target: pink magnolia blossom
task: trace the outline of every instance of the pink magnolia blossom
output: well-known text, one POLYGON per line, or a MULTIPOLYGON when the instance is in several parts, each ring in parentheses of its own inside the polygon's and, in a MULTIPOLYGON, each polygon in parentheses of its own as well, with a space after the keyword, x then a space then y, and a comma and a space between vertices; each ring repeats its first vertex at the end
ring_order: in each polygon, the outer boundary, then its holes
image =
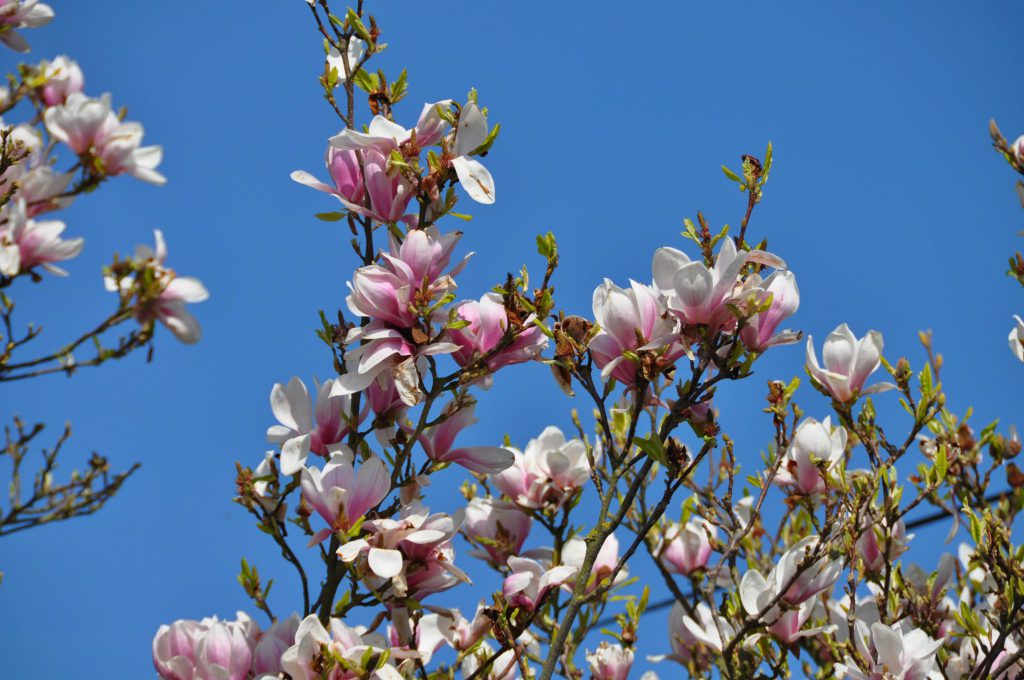
POLYGON ((402 676, 391 664, 379 664, 380 656, 390 647, 382 636, 364 633, 361 629, 348 627, 341 619, 331 618, 328 628, 324 628, 314 613, 301 621, 296 631, 294 644, 283 653, 281 660, 282 669, 294 680, 353 680, 367 678, 371 680, 401 680, 402 676), (347 664, 335 663, 332 658, 343 658, 347 664), (369 666, 363 666, 368 657, 369 666))
POLYGON ((425 303, 447 294, 455 286, 453 278, 465 266, 466 259, 444 275, 460 233, 440 234, 434 227, 425 229, 410 231, 401 243, 393 239, 388 253, 381 253, 382 264, 374 264, 357 270, 347 302, 352 313, 374 318, 370 325, 353 328, 346 338, 346 372, 336 382, 331 395, 338 396, 360 392, 368 388, 382 374, 386 374, 394 385, 402 401, 411 407, 424 398, 419 385, 419 361, 430 355, 447 354, 459 350, 458 346, 450 342, 436 342, 425 345, 416 345, 408 334, 400 331, 412 327, 417 315, 410 307, 413 301, 425 303))
POLYGON ((1010 147, 1013 154, 1019 163, 1024 163, 1024 135, 1020 135, 1010 147))
POLYGON ((81 251, 84 245, 84 238, 62 239, 61 235, 66 227, 62 221, 37 221, 26 217, 26 206, 24 200, 19 199, 13 202, 5 215, 7 221, 0 225, 0 275, 12 277, 40 266, 57 275, 66 276, 67 272, 53 264, 76 257, 81 251))
POLYGON ((250 677, 252 654, 260 630, 244 612, 238 612, 236 620, 227 622, 212 618, 195 621, 179 620, 170 625, 161 625, 153 641, 153 662, 159 676, 164 680, 245 680, 250 677))
POLYGON ((92 99, 78 92, 69 95, 65 103, 47 108, 44 118, 47 129, 54 138, 66 144, 78 155, 97 161, 102 172, 108 176, 128 174, 144 181, 160 185, 167 181, 156 169, 162 159, 162 148, 158 146, 141 147, 143 128, 139 123, 121 121, 111 107, 110 95, 106 94, 99 99, 92 99))
POLYGON ((847 432, 841 425, 832 430, 830 417, 826 417, 822 422, 809 418, 804 419, 796 429, 791 442, 784 455, 782 463, 773 481, 793 493, 808 495, 823 493, 827 487, 825 477, 842 459, 847 443, 847 432))
POLYGON ((300 618, 298 614, 294 613, 286 619, 277 621, 266 631, 261 635, 253 651, 252 672, 258 677, 262 674, 269 674, 275 677, 283 670, 281 660, 283 653, 294 644, 297 630, 300 624, 300 618))
POLYGON ((538 562, 529 558, 511 557, 507 561, 512 573, 504 580, 502 593, 511 606, 520 607, 532 612, 542 602, 549 591, 570 581, 577 575, 578 567, 566 565, 557 566, 547 570, 538 562))
POLYGON ((250 672, 253 644, 240 627, 223 622, 217 622, 210 627, 199 641, 196 652, 197 677, 203 680, 247 680, 250 672))
POLYGON ((708 267, 701 261, 693 261, 684 253, 671 247, 663 247, 655 252, 652 265, 655 288, 665 296, 669 311, 685 323, 707 325, 712 332, 731 325, 735 319, 726 305, 732 300, 741 270, 747 262, 755 262, 779 269, 785 269, 785 263, 775 256, 761 251, 738 252, 731 238, 723 238, 714 266, 708 267))
POLYGON ((857 552, 861 557, 868 572, 881 573, 888 560, 889 564, 909 548, 909 542, 914 538, 913 534, 907 535, 905 525, 902 520, 897 520, 895 530, 889 531, 884 524, 877 524, 866 528, 856 542, 857 552))
POLYGON ((855 623, 855 643, 861 656, 868 664, 869 668, 861 668, 855 659, 848 657, 842 663, 836 665, 836 678, 848 678, 852 680, 875 680, 883 677, 895 680, 926 680, 935 669, 935 653, 943 643, 928 636, 924 631, 911 627, 908 621, 904 620, 892 626, 879 622, 871 624, 870 629, 862 620, 855 623))
POLYGON ((624 290, 606 278, 604 283, 595 290, 593 296, 593 312, 597 323, 601 329, 590 343, 590 349, 604 379, 614 378, 625 385, 632 387, 636 385, 638 365, 624 354, 627 352, 659 351, 659 367, 669 366, 684 353, 684 348, 675 340, 676 332, 675 323, 666 319, 666 310, 653 288, 631 281, 629 290, 624 290))
POLYGON ((391 593, 398 597, 410 596, 420 599, 430 594, 451 588, 459 582, 469 582, 468 576, 453 564, 454 553, 452 541, 463 521, 463 511, 458 511, 454 517, 443 513, 429 514, 429 510, 416 502, 403 508, 400 519, 379 519, 366 522, 361 526, 368 535, 348 542, 339 548, 338 555, 345 563, 351 563, 365 556, 365 573, 379 587, 391 580, 391 593))
MULTIPOLYGON (((448 338, 460 348, 453 353, 453 359, 463 368, 494 351, 505 336, 508 325, 508 317, 500 295, 492 292, 486 294, 478 301, 465 301, 459 304, 457 314, 469 325, 448 331, 448 338)), ((520 331, 510 343, 490 356, 486 362, 487 368, 493 372, 505 366, 536 360, 548 344, 548 340, 538 327, 530 325, 532 318, 525 325, 529 326, 520 331)))
POLYGON ((709 534, 714 537, 718 529, 702 518, 691 518, 684 526, 674 522, 668 522, 664 529, 658 558, 668 571, 687 576, 706 567, 712 552, 709 534))
POLYGON ((872 394, 892 389, 894 385, 882 382, 865 389, 864 385, 870 375, 879 367, 883 344, 882 335, 876 331, 869 331, 866 336, 858 340, 848 326, 844 322, 826 338, 823 348, 824 368, 819 365, 815 351, 812 337, 808 335, 806 367, 810 375, 828 391, 836 401, 847 403, 860 396, 872 394))
POLYGON ((350 395, 365 390, 381 376, 393 384, 402 402, 409 406, 417 405, 424 397, 419 385, 420 379, 420 361, 431 355, 449 354, 458 349, 457 345, 447 342, 438 342, 418 347, 401 332, 375 321, 366 326, 352 328, 344 341, 348 348, 345 355, 346 373, 336 379, 330 396, 350 395))
POLYGON ((630 648, 624 648, 618 644, 611 645, 606 642, 601 642, 596 651, 592 653, 588 650, 586 654, 586 659, 591 672, 592 680, 627 680, 634 658, 634 651, 630 648))
POLYGON ((357 473, 353 467, 353 453, 346 447, 340 452, 334 453, 322 471, 316 467, 303 468, 301 472, 302 498, 329 524, 328 528, 319 531, 311 538, 311 544, 319 543, 336 531, 346 531, 369 511, 383 501, 390 491, 390 474, 382 460, 375 456, 361 462, 357 473))
POLYGON ((439 107, 449 106, 450 99, 438 102, 425 104, 416 127, 410 130, 380 115, 373 117, 365 133, 350 129, 346 129, 330 138, 329 142, 333 147, 343 150, 360 151, 373 148, 386 155, 393 150, 410 141, 414 132, 417 145, 422 148, 436 144, 449 126, 438 112, 439 107))
POLYGON ((10 141, 20 144, 22 149, 27 155, 19 162, 13 164, 0 174, 0 194, 13 193, 13 202, 21 199, 25 202, 24 214, 31 218, 46 212, 67 207, 73 200, 73 196, 63 196, 74 177, 74 173, 61 173, 56 171, 47 159, 47 150, 40 131, 33 126, 22 123, 14 126, 10 133, 10 141))
POLYGON ((529 535, 532 525, 532 518, 513 503, 486 498, 473 498, 466 509, 465 532, 472 541, 482 546, 485 550, 472 553, 476 556, 489 557, 494 564, 501 565, 506 563, 509 557, 519 555, 525 541, 529 535))
POLYGON ((335 381, 329 380, 318 387, 315 403, 311 403, 310 396, 303 381, 293 376, 287 384, 275 383, 270 394, 271 409, 279 424, 268 428, 267 435, 268 442, 281 444, 281 472, 286 475, 295 474, 302 469, 310 451, 325 458, 342 448, 342 442, 351 430, 345 418, 350 409, 350 396, 331 396, 335 381))
POLYGON ((816 535, 811 535, 799 541, 785 552, 766 580, 769 587, 774 588, 776 593, 785 591, 782 600, 791 605, 799 605, 831 587, 838 579, 843 570, 843 563, 839 560, 832 560, 827 557, 817 559, 804 569, 800 570, 808 555, 817 548, 820 538, 816 535))
POLYGON ((160 626, 152 644, 153 662, 159 676, 165 680, 193 680, 197 644, 207 627, 197 621, 178 620, 171 624, 160 626))
POLYGON ((1008 337, 1009 346, 1013 354, 1019 361, 1024 362, 1024 321, 1020 316, 1014 315, 1016 321, 1016 325, 1011 331, 1008 337))
POLYGON ((470 649, 490 631, 493 625, 493 621, 485 612, 488 608, 484 600, 480 600, 472 620, 466 619, 458 609, 448 610, 447 617, 451 622, 447 625, 442 625, 441 630, 450 646, 457 651, 461 652, 470 649))
POLYGON ((428 303, 441 297, 455 288, 454 277, 465 267, 466 259, 445 276, 442 272, 448 267, 452 252, 462 232, 452 232, 442 235, 433 226, 425 230, 410 230, 401 243, 392 240, 389 253, 381 253, 381 264, 373 264, 356 269, 350 284, 351 293, 346 300, 350 310, 358 316, 371 317, 396 328, 411 328, 416 321, 417 315, 410 306, 415 302, 428 303))
MULTIPOLYGON (((586 445, 579 439, 566 440, 562 432, 556 427, 547 427, 538 438, 529 441, 524 453, 512 448, 514 461, 511 467, 498 474, 491 476, 491 482, 511 500, 523 508, 534 509, 550 505, 559 506, 567 500, 589 480, 591 472, 586 445)), ((595 448, 593 454, 596 463, 600 458, 600 450, 595 448)))
MULTIPOLYGON (((180 341, 190 344, 197 342, 201 335, 201 329, 197 320, 186 308, 186 303, 197 303, 208 299, 209 293, 198 279, 191 277, 181 277, 165 266, 167 249, 161 230, 155 230, 155 249, 140 244, 136 249, 135 259, 138 264, 144 265, 152 271, 155 277, 162 285, 162 290, 157 299, 151 301, 137 313, 136 318, 141 324, 156 319, 163 323, 180 341)), ((107 290, 118 290, 118 283, 111 277, 106 277, 105 282, 107 290)), ((130 289, 133 284, 131 278, 121 280, 122 287, 130 289)))
POLYGON ((802 629, 814 611, 817 602, 813 597, 800 602, 796 607, 782 608, 778 603, 781 588, 785 587, 785 582, 779 582, 780 571, 774 570, 766 580, 758 570, 750 569, 742 577, 739 589, 741 602, 748 615, 760 618, 767 626, 768 632, 784 644, 789 645, 802 637, 816 636, 832 630, 831 626, 817 627, 802 629))
POLYGON ((394 608, 391 613, 392 624, 387 626, 387 636, 392 656, 402 657, 402 662, 397 665, 400 672, 414 672, 419 664, 427 665, 433 656, 446 642, 445 632, 442 628, 450 625, 451 620, 433 612, 422 616, 413 625, 409 619, 408 610, 404 608, 394 608), (406 634, 400 632, 404 627, 406 634))
POLYGON ((694 609, 697 619, 693 619, 689 616, 681 603, 677 602, 672 607, 669 617, 669 637, 672 653, 667 655, 648 656, 648 661, 659 662, 667 659, 675 661, 685 666, 692 664, 699 670, 708 670, 713 661, 735 635, 735 631, 727 621, 720 619, 716 622, 715 617, 710 608, 705 602, 699 602, 694 609))
POLYGON ((773 346, 796 343, 801 335, 797 332, 787 330, 776 333, 779 324, 794 314, 798 310, 800 298, 795 276, 788 270, 774 272, 762 282, 758 275, 753 275, 747 283, 748 287, 762 290, 761 300, 765 300, 771 295, 770 307, 750 317, 740 333, 742 341, 748 350, 762 352, 773 346))
POLYGON ((325 165, 333 185, 325 184, 309 173, 304 171, 296 171, 291 174, 291 178, 296 182, 335 196, 344 203, 360 206, 365 195, 364 179, 357 152, 350 150, 340 150, 328 145, 325 155, 325 165))
POLYGON ((429 459, 439 462, 455 463, 480 474, 497 474, 511 467, 514 461, 514 455, 511 450, 501 447, 489 446, 455 447, 455 439, 460 432, 478 421, 474 414, 476 403, 460 407, 453 403, 445 410, 449 415, 443 422, 425 430, 420 438, 422 448, 429 459))
POLYGON ((70 95, 82 92, 84 85, 84 75, 78 64, 64 55, 60 55, 50 62, 44 62, 42 69, 46 82, 40 89, 40 97, 45 105, 49 107, 64 104, 70 95))
POLYGON ((13 29, 28 28, 36 28, 48 24, 54 17, 54 12, 50 6, 35 0, 0 0, 0 41, 13 50, 20 52, 29 52, 29 46, 25 38, 13 29))
MULTIPOLYGON (((595 561, 588 576, 587 585, 587 592, 591 592, 597 588, 603 580, 611 576, 619 560, 619 544, 616 535, 612 534, 607 537, 599 550, 595 561)), ((578 537, 574 537, 565 542, 562 551, 562 562, 578 570, 582 569, 587 548, 586 540, 578 537)), ((612 585, 616 585, 628 579, 628 567, 624 566, 615 577, 612 585)))

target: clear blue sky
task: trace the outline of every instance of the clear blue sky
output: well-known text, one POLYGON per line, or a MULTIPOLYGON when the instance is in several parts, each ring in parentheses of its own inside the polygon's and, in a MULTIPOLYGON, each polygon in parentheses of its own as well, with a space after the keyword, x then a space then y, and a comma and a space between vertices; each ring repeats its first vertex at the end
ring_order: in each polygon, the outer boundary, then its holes
MULTIPOLYGON (((1006 348, 1012 313, 1024 312, 1024 294, 1003 272, 1024 218, 1013 192, 1013 173, 989 148, 986 123, 994 115, 1008 136, 1024 130, 1024 93, 1019 80, 1021 5, 1010 2, 835 3, 466 3, 437 10, 412 2, 370 3, 392 47, 379 59, 389 73, 408 66, 412 91, 397 115, 411 124, 424 101, 462 97, 474 85, 503 132, 487 163, 497 182, 497 204, 475 206, 462 246, 479 253, 459 282, 464 296, 473 298, 522 262, 535 263, 534 234, 554 229, 563 253, 557 296, 564 309, 589 315, 591 292, 602 278, 648 280, 651 252, 660 245, 680 245, 681 220, 701 209, 714 224, 739 222, 743 198, 717 169, 774 141, 776 165, 751 228, 787 260, 799 280, 803 305, 791 324, 821 339, 840 322, 883 331, 890 358, 909 353, 919 364, 916 331, 931 327, 947 362, 944 378, 957 411, 973 403, 981 420, 1020 421, 1019 366, 1006 348)), ((146 126, 146 140, 165 146, 165 188, 122 178, 65 211, 70 234, 87 236, 85 253, 68 267, 72 278, 32 287, 22 298, 55 346, 111 305, 98 274, 109 253, 150 241, 153 227, 165 229, 173 267, 204 279, 213 297, 197 308, 206 335, 199 346, 184 347, 162 332, 152 366, 137 357, 97 371, 1 388, 2 415, 49 422, 52 437, 66 418, 76 427, 66 465, 98 449, 118 467, 141 460, 143 469, 99 515, 6 538, 0 544, 0 664, 6 677, 150 678, 150 640, 160 623, 251 608, 235 580, 242 555, 277 578, 272 604, 284 614, 298 594, 290 572, 232 498, 235 460, 256 464, 264 451, 270 386, 291 376, 327 376, 331 366, 313 333, 319 310, 340 307, 352 264, 345 234, 311 215, 335 207, 330 199, 289 181, 292 169, 319 171, 325 142, 340 126, 318 92, 321 45, 302 0, 168 3, 52 1, 58 16, 48 28, 28 32, 34 60, 66 53, 81 63, 91 95, 108 91, 146 126)), ((490 444, 509 431, 520 446, 550 423, 566 427, 571 403, 561 397, 543 366, 509 369, 476 410, 482 422, 465 440, 490 444)), ((750 382, 721 389, 718 405, 741 459, 754 464, 770 435, 770 423, 758 414, 766 380, 802 374, 803 349, 772 349, 750 382)), ((663 616, 653 616, 640 653, 667 651, 663 616)), ((803 390, 808 415, 825 415, 822 397, 803 390)))

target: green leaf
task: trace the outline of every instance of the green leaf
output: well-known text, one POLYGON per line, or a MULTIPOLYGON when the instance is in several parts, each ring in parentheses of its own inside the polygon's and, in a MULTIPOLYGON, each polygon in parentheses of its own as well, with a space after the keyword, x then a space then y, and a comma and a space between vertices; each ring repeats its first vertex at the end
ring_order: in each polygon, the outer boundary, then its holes
POLYGON ((721 168, 726 177, 731 180, 740 184, 743 183, 742 179, 735 173, 726 166, 722 164, 721 168))
POLYGON ((663 443, 659 437, 655 436, 645 438, 635 438, 634 443, 649 457, 655 461, 664 465, 668 466, 667 458, 663 443))
POLYGON ((318 213, 314 215, 317 219, 327 222, 336 222, 346 217, 346 213, 338 212, 325 212, 323 213, 318 213))

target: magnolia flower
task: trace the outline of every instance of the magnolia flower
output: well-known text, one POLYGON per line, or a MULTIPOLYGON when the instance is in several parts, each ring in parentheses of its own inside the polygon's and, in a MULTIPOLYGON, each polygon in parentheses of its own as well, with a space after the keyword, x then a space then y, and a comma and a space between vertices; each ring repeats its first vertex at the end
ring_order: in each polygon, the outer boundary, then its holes
POLYGON ((111 107, 110 94, 105 94, 99 99, 89 98, 79 92, 69 94, 65 103, 49 107, 43 116, 47 129, 54 138, 65 143, 77 154, 88 159, 88 164, 107 176, 129 174, 141 180, 155 184, 164 184, 167 180, 155 170, 162 160, 162 148, 158 146, 141 147, 143 128, 141 124, 132 122, 122 122, 111 107))
POLYGON ((252 643, 238 626, 232 626, 223 622, 217 622, 211 626, 200 640, 196 652, 196 661, 198 677, 211 680, 248 680, 252 660, 252 643))
POLYGON ((687 666, 692 664, 699 670, 706 670, 710 668, 713 658, 719 655, 736 634, 730 623, 715 616, 706 602, 699 602, 694 609, 698 619, 691 618, 680 602, 675 602, 669 616, 669 636, 672 653, 668 655, 660 655, 648 657, 648 661, 657 662, 670 659, 687 666))
POLYGON ((179 620, 170 625, 164 625, 159 628, 152 644, 154 666, 162 680, 245 680, 250 677, 253 650, 259 631, 255 623, 242 612, 238 612, 236 621, 225 622, 212 618, 195 621, 179 620))
POLYGON ((855 623, 855 643, 860 654, 870 667, 862 669, 852 657, 844 658, 844 663, 836 664, 837 678, 849 678, 853 680, 873 680, 883 677, 894 680, 925 680, 935 668, 935 653, 942 644, 942 640, 936 641, 919 629, 912 628, 905 619, 892 627, 879 622, 873 623, 869 628, 862 620, 855 623))
MULTIPOLYGON (((845 644, 849 638, 849 616, 851 608, 851 600, 848 594, 844 594, 840 599, 827 599, 824 604, 830 622, 834 628, 832 633, 839 644, 845 644)), ((880 614, 877 601, 877 594, 874 589, 874 584, 868 582, 867 587, 871 590, 871 594, 858 597, 852 606, 854 619, 869 625, 880 620, 880 614)))
POLYGON ((610 645, 606 642, 601 642, 596 651, 592 653, 587 649, 586 658, 593 680, 626 680, 629 674, 635 654, 631 648, 624 648, 618 644, 610 645))
POLYGON ((344 150, 359 151, 372 148, 387 156, 393 150, 410 141, 415 132, 416 145, 422 148, 436 144, 445 131, 447 124, 439 113, 439 107, 450 105, 450 99, 438 102, 425 104, 415 129, 409 130, 381 115, 374 116, 365 133, 350 129, 346 129, 329 139, 329 143, 336 148, 344 150))
POLYGON ((508 316, 500 295, 492 292, 486 294, 478 301, 465 301, 459 304, 456 314, 469 325, 449 330, 448 338, 460 348, 451 355, 460 366, 464 367, 491 353, 486 362, 487 368, 493 372, 505 366, 535 360, 548 345, 548 339, 538 327, 530 325, 533 318, 526 320, 523 327, 507 345, 495 352, 499 344, 504 338, 508 325, 508 316))
POLYGON ((786 488, 792 493, 810 495, 824 492, 827 488, 826 481, 827 475, 842 459, 847 443, 847 432, 841 425, 832 430, 830 416, 819 422, 812 418, 805 418, 797 428, 791 442, 784 455, 782 463, 774 479, 774 483, 786 488))
POLYGON ((410 308, 413 303, 426 304, 440 298, 455 288, 454 278, 466 265, 468 257, 446 275, 442 275, 450 262, 452 253, 462 232, 451 232, 442 235, 434 226, 423 230, 411 230, 400 243, 392 237, 389 252, 381 254, 381 264, 373 264, 356 269, 350 284, 351 293, 346 300, 349 309, 358 316, 373 318, 397 328, 409 328, 417 321, 417 314, 410 308))
POLYGON ((281 658, 284 652, 295 643, 295 636, 300 623, 300 618, 298 614, 294 613, 286 619, 278 621, 262 634, 254 649, 252 657, 252 673, 258 677, 262 674, 269 674, 275 677, 282 671, 281 658))
POLYGON ((891 563, 908 549, 910 540, 914 538, 914 534, 906 535, 906 526, 902 520, 897 520, 894 530, 890 530, 886 527, 884 518, 880 523, 867 527, 856 542, 857 551, 863 561, 865 568, 871 573, 881 573, 887 563, 891 563))
MULTIPOLYGON (((586 483, 591 474, 586 445, 579 439, 566 440, 562 432, 556 427, 547 427, 538 438, 529 441, 524 453, 511 448, 515 460, 512 466, 500 473, 491 476, 491 481, 510 499, 523 508, 538 508, 548 505, 561 505, 586 483)), ((596 448, 593 453, 596 463, 600 458, 600 451, 596 448)))
MULTIPOLYGON (((785 581, 780 582, 779 577, 784 575, 774 570, 767 580, 756 570, 751 569, 746 572, 742 578, 739 589, 741 603, 748 614, 752 617, 758 617, 768 625, 768 632, 784 644, 793 644, 798 638, 817 635, 832 631, 831 625, 800 630, 815 610, 815 598, 805 599, 794 607, 783 608, 779 606, 781 588, 787 586, 785 581)), ((745 644, 755 643, 758 636, 752 636, 745 644)))
POLYGON ((76 257, 81 251, 84 245, 84 238, 64 239, 60 237, 66 227, 63 221, 36 221, 26 217, 26 205, 24 199, 19 199, 10 204, 10 208, 6 213, 7 222, 0 224, 0 275, 11 277, 28 271, 37 266, 41 266, 52 273, 65 277, 68 272, 52 264, 76 257))
POLYGON ((687 324, 706 324, 712 332, 732 323, 732 314, 725 304, 731 301, 740 271, 747 262, 755 262, 780 269, 785 269, 785 262, 773 255, 760 251, 738 252, 731 238, 724 238, 713 266, 709 268, 701 261, 691 261, 685 253, 670 247, 663 247, 656 251, 652 263, 654 287, 665 296, 669 311, 687 324))
POLYGON ((1010 348, 1014 355, 1019 361, 1024 362, 1024 321, 1020 316, 1014 315, 1017 325, 1011 331, 1008 338, 1010 348))
MULTIPOLYGON (((154 278, 163 285, 161 291, 155 300, 150 300, 135 316, 140 323, 146 323, 155 319, 163 323, 180 341, 191 344, 200 340, 201 330, 197 320, 186 308, 186 303, 197 303, 208 299, 209 293, 198 279, 191 277, 181 277, 164 265, 168 251, 161 230, 155 230, 155 248, 151 249, 144 245, 137 246, 134 260, 139 265, 144 266, 153 272, 154 278)), ((114 278, 109 276, 105 278, 106 289, 112 291, 119 290, 118 283, 114 278)), ((133 285, 133 278, 129 277, 120 280, 121 290, 130 289, 133 285)))
POLYGON ((668 367, 685 351, 678 342, 673 342, 675 334, 675 324, 665 319, 665 309, 653 288, 631 281, 629 290, 622 289, 606 278, 604 283, 595 289, 592 302, 595 319, 601 329, 590 343, 590 349, 605 381, 612 377, 626 385, 632 387, 636 385, 637 374, 640 367, 634 360, 626 356, 627 352, 635 356, 637 352, 656 352, 658 371, 668 367))
POLYGON ((20 52, 29 52, 29 46, 25 38, 14 30, 20 28, 36 28, 48 24, 54 17, 54 13, 51 7, 36 0, 0 0, 0 41, 13 50, 20 52))
POLYGON ((363 633, 360 628, 351 628, 338 618, 330 619, 328 628, 324 628, 314 613, 301 620, 295 635, 295 643, 284 652, 281 658, 281 669, 294 680, 346 680, 357 677, 373 680, 401 680, 402 676, 393 666, 380 663, 382 656, 389 646, 382 636, 363 633), (345 664, 338 663, 333 659, 343 659, 345 664))
POLYGON ((64 104, 70 95, 82 92, 84 85, 84 75, 78 64, 64 55, 60 55, 50 62, 45 62, 41 67, 42 74, 46 80, 40 89, 40 97, 45 105, 49 107, 64 104))
POLYGON ((287 384, 275 383, 270 394, 271 409, 279 424, 267 429, 268 442, 281 444, 281 472, 286 475, 295 474, 302 469, 310 451, 325 458, 344 447, 341 443, 351 430, 345 418, 350 410, 350 398, 346 396, 332 396, 335 380, 329 380, 318 387, 315 404, 311 403, 310 396, 303 381, 293 376, 287 384))
POLYGON ((879 383, 864 390, 864 384, 870 375, 879 367, 883 343, 882 335, 876 331, 869 331, 867 335, 858 341, 854 334, 844 322, 826 338, 823 348, 824 369, 818 365, 812 336, 808 336, 806 366, 810 375, 828 391, 834 399, 840 402, 850 402, 859 396, 872 394, 892 389, 894 385, 887 383, 879 383))
POLYGON ((345 204, 351 204, 355 206, 361 206, 365 193, 363 174, 357 152, 350 150, 340 150, 328 145, 325 155, 325 164, 334 186, 322 182, 312 175, 304 171, 295 171, 291 174, 291 178, 298 183, 335 196, 345 204))
POLYGON ((0 191, 4 194, 11 193, 14 200, 23 199, 25 204, 24 214, 31 218, 45 212, 66 207, 73 201, 73 196, 63 196, 74 177, 74 173, 60 173, 55 170, 48 160, 45 146, 41 131, 33 126, 24 123, 13 126, 9 138, 11 142, 20 144, 22 150, 26 155, 19 161, 6 168, 0 175, 0 191))
POLYGON ((532 518, 521 510, 513 503, 486 498, 473 498, 466 509, 464 529, 467 535, 473 542, 482 546, 485 550, 472 552, 475 556, 488 557, 495 564, 505 564, 510 556, 519 554, 532 526, 532 518))
POLYGON ((434 613, 423 615, 413 623, 405 606, 392 608, 391 613, 392 623, 387 626, 387 639, 390 645, 391 656, 403 659, 398 665, 398 669, 406 678, 419 664, 425 665, 429 663, 434 653, 445 644, 446 640, 444 628, 450 627, 451 618, 434 613))
POLYGON ((335 380, 330 396, 350 395, 367 389, 382 375, 393 384, 401 401, 411 407, 421 402, 424 396, 419 386, 420 376, 418 363, 431 355, 449 354, 457 350, 458 346, 449 342, 438 342, 421 346, 416 345, 398 330, 386 327, 383 323, 375 321, 368 325, 352 328, 344 340, 347 348, 345 356, 346 373, 335 380))
POLYGON ((425 430, 420 438, 420 442, 428 458, 438 462, 455 463, 480 474, 497 474, 511 467, 514 461, 513 451, 502 447, 480 446, 453 448, 456 436, 465 428, 479 421, 474 414, 476 403, 461 407, 453 402, 445 411, 449 414, 443 422, 425 430))
MULTIPOLYGON (((347 60, 349 68, 349 73, 353 74, 357 72, 357 68, 365 55, 367 47, 365 42, 358 38, 354 37, 350 37, 348 41, 346 52, 347 60)), ((343 83, 346 79, 346 74, 345 61, 339 49, 333 45, 329 47, 326 58, 327 67, 336 69, 338 76, 338 82, 343 83)))
POLYGON ((811 535, 799 541, 784 553, 765 581, 778 592, 785 592, 781 599, 792 605, 799 605, 831 587, 838 579, 843 569, 841 560, 830 560, 825 556, 802 568, 808 557, 818 546, 820 538, 816 535, 811 535))
POLYGON ((368 536, 350 541, 339 548, 338 555, 344 562, 352 563, 365 554, 367 571, 382 585, 390 579, 393 592, 397 597, 413 596, 418 598, 453 587, 458 581, 469 582, 468 576, 452 563, 454 553, 451 543, 463 521, 463 511, 458 511, 454 517, 441 513, 429 515, 429 511, 417 502, 403 508, 400 519, 379 519, 366 522, 361 526, 368 536))
POLYGON ((1022 135, 1011 145, 1011 150, 1016 159, 1020 163, 1024 163, 1024 135, 1022 135))
POLYGON ((455 650, 460 652, 468 650, 484 637, 492 628, 493 622, 487 614, 488 608, 482 599, 478 605, 472 621, 463 617, 458 609, 450 609, 445 616, 450 620, 450 624, 446 625, 442 624, 440 628, 448 643, 455 650))
POLYGON ((469 102, 462 109, 459 116, 450 161, 457 174, 460 183, 472 199, 482 204, 493 204, 495 200, 495 188, 493 178, 487 169, 478 161, 467 157, 485 142, 488 134, 488 125, 484 115, 474 102, 469 102))
POLYGON ((662 534, 658 558, 668 571, 687 576, 706 566, 712 552, 709 535, 714 538, 718 530, 704 518, 693 517, 684 526, 673 522, 667 522, 662 534))
POLYGON ((743 343, 748 350, 762 352, 773 346, 795 343, 799 340, 800 333, 787 330, 775 334, 779 324, 794 314, 799 306, 800 298, 795 275, 788 270, 773 272, 763 283, 758 275, 752 275, 747 285, 762 291, 761 296, 762 301, 771 296, 771 300, 767 309, 751 316, 743 327, 740 333, 743 343))
MULTIPOLYGON (((594 591, 605 578, 610 577, 619 561, 619 544, 615 535, 611 534, 606 538, 599 551, 587 579, 587 592, 594 591)), ((586 541, 578 537, 573 537, 566 542, 562 551, 562 562, 566 565, 576 568, 578 572, 583 566, 587 547, 586 541)), ((615 577, 612 585, 617 585, 628 578, 628 568, 624 565, 615 577)))
POLYGON ((365 515, 368 511, 382 502, 390 491, 390 475, 383 462, 375 455, 360 464, 358 472, 353 469, 353 454, 346 446, 340 453, 334 453, 322 471, 314 467, 301 469, 301 485, 303 499, 329 524, 328 528, 319 531, 311 538, 311 544, 319 543, 336 531, 346 531, 365 515))
POLYGON ((578 572, 578 567, 566 565, 557 566, 547 570, 538 562, 528 558, 510 557, 507 563, 512 572, 504 581, 502 591, 505 598, 513 606, 532 611, 543 601, 549 591, 572 580, 578 572))

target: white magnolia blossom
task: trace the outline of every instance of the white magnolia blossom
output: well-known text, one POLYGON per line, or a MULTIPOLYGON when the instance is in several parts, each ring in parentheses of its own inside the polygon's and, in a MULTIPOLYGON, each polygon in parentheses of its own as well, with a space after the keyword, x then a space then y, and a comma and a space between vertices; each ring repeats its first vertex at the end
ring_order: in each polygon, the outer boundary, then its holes
POLYGON ((942 640, 934 640, 923 631, 912 627, 906 619, 892 626, 877 621, 869 626, 861 620, 857 622, 855 628, 855 643, 860 654, 868 664, 869 668, 860 668, 852 657, 845 658, 843 663, 836 664, 836 677, 854 680, 875 680, 882 678, 889 680, 926 680, 935 669, 935 653, 943 644, 942 640))
POLYGON ((459 179, 460 183, 472 199, 482 204, 492 204, 495 200, 495 185, 490 172, 478 161, 469 157, 470 153, 483 144, 488 134, 488 126, 486 118, 474 102, 469 102, 463 108, 459 117, 453 146, 451 163, 459 179))
POLYGON ((20 28, 38 28, 50 22, 55 17, 54 12, 50 6, 35 0, 0 0, 0 41, 13 50, 24 53, 29 51, 29 46, 25 38, 14 30, 20 28))
MULTIPOLYGON (((347 56, 349 67, 352 73, 355 73, 356 68, 365 55, 367 47, 365 42, 355 37, 349 39, 347 51, 347 56)), ((330 46, 326 57, 326 61, 329 67, 337 70, 339 82, 344 82, 346 77, 345 63, 341 53, 336 47, 330 46)))
POLYGON ((1024 322, 1019 315, 1014 315, 1014 319, 1016 320, 1016 324, 1009 334, 1008 339, 1010 348, 1016 358, 1024 364, 1024 322))

